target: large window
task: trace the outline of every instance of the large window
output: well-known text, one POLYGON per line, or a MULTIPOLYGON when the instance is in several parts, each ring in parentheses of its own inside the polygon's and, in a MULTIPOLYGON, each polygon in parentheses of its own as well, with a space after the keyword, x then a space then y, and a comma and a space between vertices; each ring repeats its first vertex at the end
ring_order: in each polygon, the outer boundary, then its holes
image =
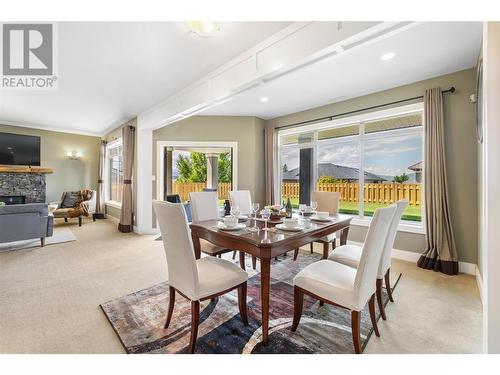
POLYGON ((116 205, 120 205, 122 201, 123 173, 123 167, 122 144, 121 140, 107 146, 106 179, 106 199, 107 203, 111 203, 116 205))
POLYGON ((409 205, 403 214, 403 219, 416 225, 421 225, 423 204, 422 200, 423 148, 422 105, 417 104, 388 110, 286 130, 279 133, 279 155, 281 178, 280 194, 282 201, 290 197, 294 205, 301 203, 310 204, 310 191, 314 189, 320 191, 335 191, 341 193, 340 212, 353 215, 363 219, 369 219, 377 208, 385 206, 404 198, 409 200, 409 205), (301 194, 305 189, 307 194, 301 194))

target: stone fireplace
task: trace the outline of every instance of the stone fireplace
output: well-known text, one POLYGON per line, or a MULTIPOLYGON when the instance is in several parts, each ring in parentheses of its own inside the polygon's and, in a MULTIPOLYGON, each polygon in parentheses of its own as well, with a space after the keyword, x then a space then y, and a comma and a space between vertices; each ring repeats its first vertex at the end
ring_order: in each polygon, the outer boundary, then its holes
POLYGON ((13 199, 17 204, 21 200, 17 197, 24 197, 25 203, 46 203, 46 186, 45 173, 52 173, 42 170, 41 168, 37 169, 33 168, 0 167, 0 195, 3 201, 7 200, 12 203, 13 199))

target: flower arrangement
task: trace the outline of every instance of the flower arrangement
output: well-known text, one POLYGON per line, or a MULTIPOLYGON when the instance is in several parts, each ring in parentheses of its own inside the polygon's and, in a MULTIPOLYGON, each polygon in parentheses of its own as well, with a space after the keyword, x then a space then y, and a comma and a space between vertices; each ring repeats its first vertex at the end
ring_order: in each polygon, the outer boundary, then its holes
POLYGON ((281 219, 282 215, 282 207, 279 205, 269 205, 264 207, 268 209, 271 211, 271 220, 281 219))

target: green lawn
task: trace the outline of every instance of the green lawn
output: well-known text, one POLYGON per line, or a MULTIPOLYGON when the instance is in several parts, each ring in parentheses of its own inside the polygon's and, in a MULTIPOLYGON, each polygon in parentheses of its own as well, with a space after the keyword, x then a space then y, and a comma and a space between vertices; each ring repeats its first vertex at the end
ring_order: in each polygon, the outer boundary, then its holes
MULTIPOLYGON (((421 221, 421 206, 408 206, 403 213, 402 219, 412 221, 421 221)), ((340 202, 340 207, 339 211, 340 213, 357 215, 359 212, 359 207, 357 202, 340 202)), ((377 208, 386 206, 386 204, 376 203, 364 203, 364 212, 365 216, 372 216, 374 212, 377 208)), ((293 208, 297 209, 299 204, 298 198, 292 198, 291 201, 293 208)), ((286 202, 286 196, 281 200, 286 202)))

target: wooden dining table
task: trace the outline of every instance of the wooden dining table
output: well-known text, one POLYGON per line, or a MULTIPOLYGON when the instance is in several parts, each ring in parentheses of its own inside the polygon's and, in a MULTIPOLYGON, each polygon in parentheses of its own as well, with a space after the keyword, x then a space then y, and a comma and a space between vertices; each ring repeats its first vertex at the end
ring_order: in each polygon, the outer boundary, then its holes
MULTIPOLYGON (((297 232, 287 232, 277 229, 273 223, 268 223, 269 230, 263 230, 264 224, 261 220, 256 222, 259 231, 252 231, 251 226, 254 227, 254 219, 248 219, 246 228, 238 231, 226 231, 218 228, 218 220, 199 221, 191 223, 191 232, 196 259, 201 257, 200 239, 206 240, 218 246, 240 251, 240 264, 244 265, 245 252, 260 259, 260 276, 261 280, 260 287, 261 291, 260 295, 262 316, 262 345, 268 345, 270 299, 270 285, 271 259, 318 240, 323 237, 336 232, 340 232, 340 244, 345 245, 350 225, 351 216, 339 215, 331 216, 331 222, 319 222, 311 221, 311 227, 297 232)), ((327 258, 327 254, 323 254, 323 258, 327 258)))

